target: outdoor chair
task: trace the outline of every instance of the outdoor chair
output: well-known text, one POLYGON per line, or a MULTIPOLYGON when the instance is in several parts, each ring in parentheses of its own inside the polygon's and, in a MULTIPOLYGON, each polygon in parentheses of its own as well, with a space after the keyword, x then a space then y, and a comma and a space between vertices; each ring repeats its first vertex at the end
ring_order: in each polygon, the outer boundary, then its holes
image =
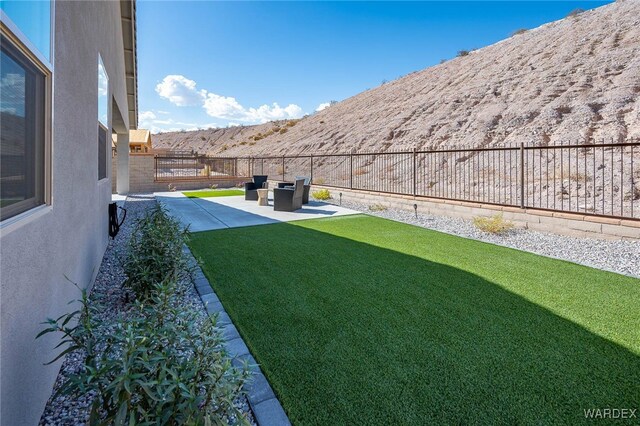
MULTIPOLYGON (((298 180, 304 180, 303 203, 304 204, 308 204, 309 202, 310 184, 310 177, 296 176, 295 179, 298 180)), ((293 187, 295 183, 291 182, 279 182, 278 184, 278 188, 293 187)))
POLYGON ((302 208, 304 189, 304 179, 297 179, 293 186, 286 186, 274 188, 274 211, 286 211, 290 212, 302 208))
POLYGON ((247 182, 244 184, 245 194, 245 200, 252 201, 258 201, 258 196, 257 189, 263 189, 267 183, 268 175, 253 175, 253 182, 247 182))

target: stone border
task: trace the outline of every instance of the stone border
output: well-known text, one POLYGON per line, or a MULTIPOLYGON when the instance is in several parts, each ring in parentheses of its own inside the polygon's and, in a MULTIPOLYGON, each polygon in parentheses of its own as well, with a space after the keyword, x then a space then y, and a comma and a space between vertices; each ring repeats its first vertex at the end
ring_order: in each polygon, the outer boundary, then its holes
MULTIPOLYGON (((253 374, 253 381, 249 385, 247 391, 247 398, 256 422, 259 426, 290 426, 291 424, 285 412, 267 380, 256 361, 250 353, 248 348, 223 306, 200 267, 196 266, 196 270, 193 281, 196 290, 209 316, 218 315, 217 325, 223 327, 223 335, 227 340, 226 344, 228 353, 233 357, 233 364, 240 367, 244 361, 248 361, 253 374)), ((183 248, 183 254, 191 257, 193 262, 197 265, 195 258, 186 244, 183 248)))
POLYGON ((314 190, 319 188, 329 190, 333 195, 335 201, 337 193, 343 193, 343 199, 368 204, 380 204, 389 208, 413 211, 413 205, 417 204, 419 212, 440 216, 458 217, 466 219, 472 219, 479 216, 491 216, 501 212, 504 218, 513 222, 516 227, 575 237, 585 237, 614 240, 640 240, 640 220, 622 219, 586 215, 578 213, 558 212, 527 208, 523 209, 515 207, 422 197, 415 197, 407 195, 387 194, 368 191, 336 188, 317 185, 313 185, 314 190))

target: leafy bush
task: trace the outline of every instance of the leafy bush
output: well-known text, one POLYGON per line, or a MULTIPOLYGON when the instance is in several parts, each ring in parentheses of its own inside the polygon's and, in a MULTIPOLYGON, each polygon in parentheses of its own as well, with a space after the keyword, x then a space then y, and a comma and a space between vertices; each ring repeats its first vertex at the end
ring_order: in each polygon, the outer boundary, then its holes
POLYGON ((585 12, 585 10, 581 8, 576 8, 568 13, 567 16, 568 17, 576 17, 584 12, 585 12))
POLYGON ((461 57, 469 55, 470 52, 467 50, 462 50, 458 51, 456 56, 459 57, 461 57))
POLYGON ((243 368, 234 368, 224 349, 222 332, 215 324, 215 319, 201 318, 198 312, 180 303, 175 274, 170 274, 164 280, 153 284, 149 304, 138 300, 125 315, 113 322, 103 320, 99 314, 105 309, 97 299, 89 303, 86 292, 82 289, 81 310, 45 322, 48 326, 37 337, 50 333, 63 333, 62 345, 69 344, 52 362, 73 350, 83 350, 84 368, 69 376, 56 393, 76 397, 90 393, 94 395, 88 425, 119 424, 151 424, 158 425, 195 424, 200 425, 247 421, 234 406, 234 401, 242 392, 242 387, 252 374, 245 363, 243 368), (70 326, 76 316, 79 320, 76 326, 70 326))
POLYGON ((495 234, 500 234, 504 233, 508 231, 514 227, 513 223, 504 219, 502 214, 497 214, 489 218, 485 217, 477 217, 473 219, 473 224, 479 229, 484 232, 495 234))
POLYGON ((159 204, 135 222, 134 231, 128 244, 127 255, 123 263, 124 270, 127 275, 127 279, 124 284, 132 290, 139 297, 146 298, 155 284, 164 280, 166 276, 173 274, 182 278, 188 271, 186 259, 182 251, 183 246, 188 238, 188 230, 183 228, 177 220, 169 216, 159 204))
POLYGON ((372 211, 376 212, 377 211, 383 211, 387 210, 387 207, 381 204, 374 204, 369 206, 369 210, 372 211))
POLYGON ((313 190, 312 195, 315 199, 322 200, 327 200, 332 198, 330 193, 329 190, 325 189, 321 189, 321 190, 314 191, 313 190))

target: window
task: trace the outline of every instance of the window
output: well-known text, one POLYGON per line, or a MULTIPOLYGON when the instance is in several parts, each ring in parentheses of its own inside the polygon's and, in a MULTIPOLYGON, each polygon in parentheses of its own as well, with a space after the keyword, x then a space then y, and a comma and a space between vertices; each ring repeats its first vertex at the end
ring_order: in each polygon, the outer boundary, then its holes
POLYGON ((0 45, 1 54, 0 63, 0 195, 0 220, 4 220, 44 203, 45 198, 45 98, 47 91, 45 73, 6 37, 2 34, 0 45))
POLYGON ((106 152, 107 148, 108 110, 108 77, 102 60, 99 54, 98 59, 98 86, 97 90, 98 94, 98 162, 98 181, 107 177, 107 157, 106 152))
POLYGON ((26 1, 4 0, 0 2, 0 8, 12 22, 23 34, 32 46, 44 58, 46 62, 51 62, 51 1, 26 1))
POLYGON ((106 178, 107 168, 107 157, 106 153, 107 145, 107 129, 99 123, 98 126, 98 180, 106 178))

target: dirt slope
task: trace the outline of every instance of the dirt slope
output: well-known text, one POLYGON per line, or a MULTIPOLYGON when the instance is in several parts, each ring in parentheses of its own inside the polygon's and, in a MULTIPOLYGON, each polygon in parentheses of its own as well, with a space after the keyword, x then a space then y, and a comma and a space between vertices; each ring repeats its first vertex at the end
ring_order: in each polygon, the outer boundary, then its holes
POLYGON ((625 0, 541 26, 497 43, 356 95, 287 127, 285 123, 268 123, 262 125, 203 131, 154 135, 154 146, 227 155, 290 154, 294 153, 392 150, 444 146, 487 146, 518 143, 546 144, 560 140, 623 139, 640 137, 640 0, 625 0))

